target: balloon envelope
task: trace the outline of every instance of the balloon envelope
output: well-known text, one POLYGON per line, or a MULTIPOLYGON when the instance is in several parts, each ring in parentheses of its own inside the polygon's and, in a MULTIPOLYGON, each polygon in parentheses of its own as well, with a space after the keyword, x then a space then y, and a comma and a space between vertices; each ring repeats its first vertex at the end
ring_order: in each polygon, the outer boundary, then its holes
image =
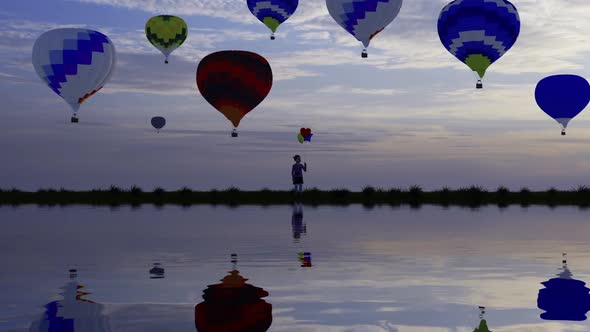
POLYGON ((247 0, 247 4, 249 9, 254 16, 263 23, 274 33, 280 24, 287 20, 296 10, 299 2, 298 0, 247 0))
POLYGON ((163 53, 167 61, 170 54, 184 43, 188 34, 188 28, 186 22, 180 17, 168 15, 159 15, 151 18, 146 22, 145 29, 146 37, 153 46, 163 53))
POLYGON ((587 80, 582 77, 574 75, 554 75, 542 79, 537 85, 535 91, 535 99, 540 108, 547 114, 558 122, 565 128, 570 120, 576 116, 587 106, 590 101, 590 86, 587 80))
POLYGON ((446 49, 460 61, 466 64, 469 68, 478 73, 479 77, 483 78, 488 67, 506 53, 515 43, 520 32, 520 21, 518 11, 512 3, 506 0, 455 0, 444 7, 439 15, 438 24, 439 38, 446 49))
POLYGON ((326 0, 327 9, 334 20, 343 28, 352 35, 359 41, 362 42, 365 48, 369 46, 370 40, 394 20, 400 12, 403 0, 367 0, 363 1, 353 0, 326 0))
POLYGON ((202 96, 215 108, 220 112, 237 128, 242 118, 264 100, 271 90, 273 77, 271 67, 265 58, 253 52, 232 50, 233 51, 221 51, 210 54, 203 58, 198 65, 196 79, 198 88, 202 96))
POLYGON ((108 37, 101 33, 93 30, 72 28, 63 28, 48 31, 42 34, 36 41, 33 48, 32 61, 35 70, 41 79, 47 83, 50 88, 70 105, 74 113, 78 110, 81 103, 101 89, 111 77, 116 62, 115 47, 108 37))
POLYGON ((166 122, 165 118, 159 116, 151 118, 151 122, 152 126, 156 129, 161 129, 165 126, 166 122))

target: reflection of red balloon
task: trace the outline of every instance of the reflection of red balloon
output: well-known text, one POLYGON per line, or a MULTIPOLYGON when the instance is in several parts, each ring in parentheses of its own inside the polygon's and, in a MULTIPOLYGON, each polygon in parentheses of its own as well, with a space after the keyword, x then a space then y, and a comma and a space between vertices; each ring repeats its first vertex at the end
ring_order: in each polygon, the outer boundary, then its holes
POLYGON ((301 128, 300 131, 301 135, 305 138, 309 136, 311 133, 311 129, 309 128, 301 128))
POLYGON ((221 284, 211 285, 205 290, 203 297, 205 301, 196 305, 195 310, 195 325, 198 332, 266 332, 272 323, 272 305, 260 298, 268 296, 268 292, 260 288, 245 283, 246 279, 239 275, 239 271, 233 270, 230 274, 223 279, 221 284))
POLYGON ((198 65, 196 79, 198 88, 202 96, 214 107, 237 127, 244 116, 264 100, 272 86, 272 70, 266 59, 258 54, 246 51, 220 51, 208 55, 202 59, 198 65))

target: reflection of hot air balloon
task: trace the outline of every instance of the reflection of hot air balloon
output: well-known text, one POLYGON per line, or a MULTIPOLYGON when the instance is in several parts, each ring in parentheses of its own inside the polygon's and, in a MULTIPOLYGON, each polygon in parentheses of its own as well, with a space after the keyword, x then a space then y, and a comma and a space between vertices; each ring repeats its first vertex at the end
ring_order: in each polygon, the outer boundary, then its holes
POLYGON ((208 55, 202 59, 198 65, 196 79, 198 88, 201 94, 207 101, 227 118, 234 125, 233 137, 237 137, 237 128, 242 118, 264 100, 272 86, 272 70, 266 59, 258 54, 246 51, 220 51, 208 55))
POLYGON ((364 58, 368 57, 366 49, 369 45, 372 38, 380 32, 396 18, 400 11, 402 4, 402 0, 367 0, 363 1, 353 0, 326 0, 326 4, 329 12, 333 19, 343 28, 352 35, 359 41, 362 42, 365 47, 361 55, 364 58))
POLYGON ((268 296, 268 292, 258 287, 245 283, 248 280, 239 275, 239 271, 234 268, 227 276, 222 279, 222 283, 208 286, 203 295, 204 302, 199 303, 195 308, 195 323, 197 332, 262 332, 267 331, 272 322, 272 305, 261 299, 268 296))
POLYGON ((302 144, 307 141, 307 142, 311 142, 311 139, 313 135, 310 128, 301 128, 299 133, 298 136, 298 141, 302 144))
POLYGON ((587 319, 586 315, 590 308, 590 289, 585 286, 585 282, 571 278, 573 275, 567 267, 567 261, 564 253, 562 272, 558 274, 558 278, 554 278, 542 283, 546 287, 539 291, 537 302, 538 308, 547 311, 539 316, 545 320, 583 321, 587 319))
POLYGON ((147 38, 152 45, 164 54, 166 65, 168 62, 168 58, 171 53, 183 44, 187 37, 188 33, 188 28, 186 23, 182 18, 169 15, 159 15, 151 18, 146 22, 145 29, 145 33, 147 38))
POLYGON ((74 332, 78 331, 83 332, 106 332, 111 330, 107 317, 103 314, 104 306, 83 298, 85 296, 91 294, 80 290, 84 287, 78 284, 74 275, 71 282, 67 283, 63 288, 63 299, 58 301, 53 301, 45 305, 45 311, 42 317, 32 323, 29 329, 30 332, 74 332))
POLYGON ((443 8, 440 14, 438 22, 438 33, 443 46, 460 61, 464 63, 472 70, 478 74, 479 78, 476 87, 483 88, 481 81, 484 76, 487 68, 505 54, 515 43, 520 32, 520 21, 518 11, 512 3, 506 0, 454 0, 443 8))
POLYGON ((485 311, 485 307, 481 306, 479 307, 480 311, 480 316, 479 314, 480 321, 479 326, 474 329, 474 332, 493 332, 491 331, 490 331, 487 325, 487 321, 484 318, 485 311))
POLYGON ((272 32, 270 39, 275 40, 274 33, 279 25, 285 21, 294 13, 297 8, 299 0, 247 0, 247 4, 249 9, 255 17, 267 26, 272 32))
POLYGON ((150 275, 150 279, 161 279, 165 277, 164 274, 165 272, 164 268, 162 268, 160 263, 154 263, 152 268, 149 271, 150 275))
POLYGON ((152 117, 151 122, 152 126, 156 129, 157 129, 157 132, 165 126, 166 122, 165 118, 164 118, 160 116, 155 116, 157 117, 152 117))
POLYGON ((554 75, 542 79, 537 85, 535 91, 535 98, 540 108, 547 114, 558 122, 562 127, 562 135, 565 135, 565 130, 570 120, 576 116, 587 106, 590 101, 590 86, 587 80, 582 77, 574 75, 554 75))
POLYGON ((74 114, 70 122, 78 123, 77 112, 81 103, 101 89, 110 78, 115 66, 115 47, 108 37, 97 31, 73 28, 62 28, 48 31, 42 34, 36 41, 33 48, 32 61, 35 70, 41 79, 47 83, 52 90, 66 101, 71 107, 74 114))

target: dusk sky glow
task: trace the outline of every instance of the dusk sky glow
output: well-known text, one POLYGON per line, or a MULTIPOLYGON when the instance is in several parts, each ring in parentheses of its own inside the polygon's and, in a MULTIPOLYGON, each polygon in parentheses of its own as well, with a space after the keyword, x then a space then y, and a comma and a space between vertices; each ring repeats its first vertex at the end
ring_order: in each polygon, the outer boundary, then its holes
POLYGON ((543 77, 556 74, 574 74, 587 78, 590 50, 588 41, 590 2, 582 0, 512 0, 520 13, 521 31, 517 43, 487 71, 482 91, 474 89, 476 75, 445 50, 438 37, 436 21, 447 0, 405 0, 396 20, 371 41, 368 59, 360 59, 362 45, 333 21, 323 0, 301 0, 295 15, 279 27, 274 41, 269 40, 269 30, 249 13, 245 0, 25 0, 0 2, 0 97, 3 102, 0 117, 0 144, 2 164, 0 187, 34 190, 44 187, 86 189, 109 186, 176 189, 185 186, 202 190, 234 186, 244 189, 290 189, 292 156, 300 153, 310 167, 305 176, 305 187, 359 189, 366 185, 388 188, 417 184, 427 189, 481 185, 492 190, 501 185, 513 188, 547 189, 552 186, 568 189, 589 183, 590 115, 583 112, 570 123, 567 136, 560 136, 560 126, 538 108, 534 96, 535 85, 543 77), (69 124, 70 107, 39 79, 30 61, 34 41, 45 31, 60 27, 78 27, 96 30, 110 37, 117 50, 117 66, 110 82, 80 107, 80 124, 69 124), (229 137, 232 125, 200 96, 194 79, 198 61, 211 52, 234 49, 255 52, 265 57, 273 69, 273 88, 264 101, 241 121, 239 139, 229 137), (144 24, 152 16, 163 14, 182 16, 189 26, 188 38, 165 66, 162 55, 145 39, 144 24), (296 138, 300 127, 313 128, 313 142, 300 145, 296 138), (165 116, 167 125, 158 135, 149 123, 152 116, 165 116))

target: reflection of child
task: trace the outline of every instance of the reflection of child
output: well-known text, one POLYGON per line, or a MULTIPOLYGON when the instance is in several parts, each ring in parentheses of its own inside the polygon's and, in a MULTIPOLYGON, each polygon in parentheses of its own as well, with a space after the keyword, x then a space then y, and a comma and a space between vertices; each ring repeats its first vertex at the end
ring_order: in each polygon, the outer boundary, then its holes
POLYGON ((298 203, 297 202, 294 206, 292 217, 292 225, 293 239, 296 240, 300 239, 302 233, 306 233, 306 226, 303 222, 303 213, 302 206, 298 203))
POLYGON ((298 154, 294 156, 295 163, 292 167, 292 176, 295 193, 296 192, 302 193, 303 177, 303 171, 307 172, 307 167, 306 163, 302 164, 301 163, 301 158, 298 154))

